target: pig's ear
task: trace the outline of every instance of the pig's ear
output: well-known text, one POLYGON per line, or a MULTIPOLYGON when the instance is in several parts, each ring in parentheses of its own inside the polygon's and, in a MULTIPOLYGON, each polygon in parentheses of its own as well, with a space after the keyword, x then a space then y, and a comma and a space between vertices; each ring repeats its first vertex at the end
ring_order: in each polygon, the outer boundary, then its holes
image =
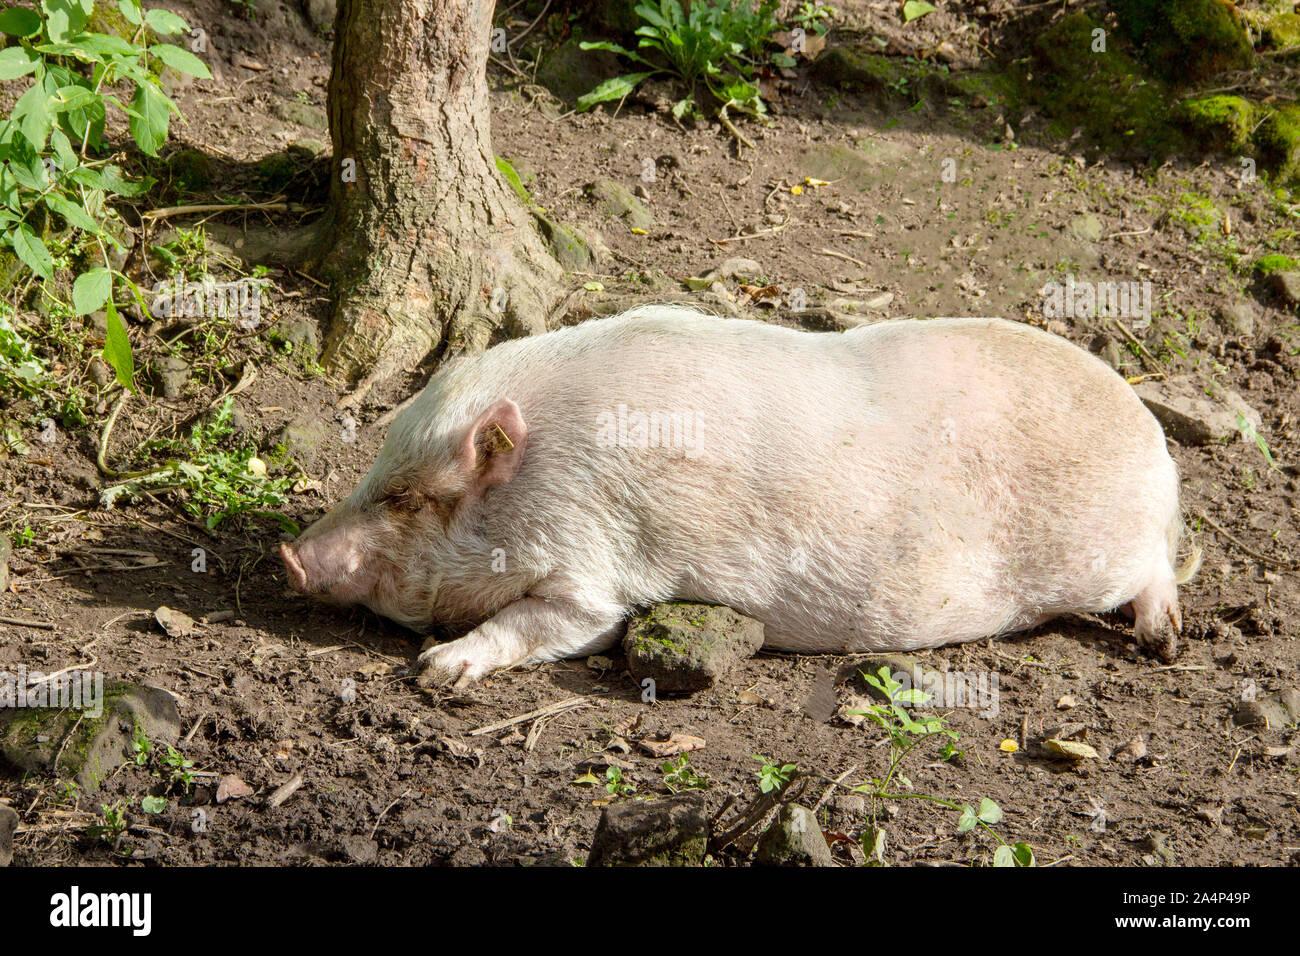
POLYGON ((501 399, 485 412, 475 421, 462 441, 461 460, 475 490, 480 492, 492 485, 508 482, 514 477, 522 463, 527 434, 526 426, 518 406, 510 399, 501 399))

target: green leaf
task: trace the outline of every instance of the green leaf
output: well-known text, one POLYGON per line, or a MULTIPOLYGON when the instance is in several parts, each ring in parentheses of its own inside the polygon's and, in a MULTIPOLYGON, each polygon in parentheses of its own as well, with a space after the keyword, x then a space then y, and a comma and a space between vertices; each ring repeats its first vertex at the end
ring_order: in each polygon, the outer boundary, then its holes
POLYGON ((46 206, 64 218, 68 223, 89 233, 96 236, 100 231, 100 226, 82 207, 57 193, 52 192, 44 196, 44 201, 46 206))
POLYGON ((39 192, 44 190, 49 184, 48 170, 23 133, 20 131, 13 134, 9 144, 10 154, 6 164, 14 179, 20 186, 39 192))
POLYGON ((978 817, 973 807, 967 804, 963 804, 961 810, 958 826, 958 832, 967 832, 975 828, 978 822, 978 817))
POLYGON ((109 297, 112 287, 112 273, 106 267, 91 270, 77 277, 74 283, 72 295, 76 315, 86 315, 102 307, 109 297))
POLYGON ((51 105, 56 112, 71 110, 80 110, 98 101, 97 95, 91 90, 78 85, 69 85, 60 88, 51 105))
POLYGON ((91 149, 99 149, 102 145, 102 137, 106 122, 106 110, 103 102, 98 100, 78 109, 70 109, 60 115, 62 123, 76 142, 85 141, 91 149))
POLYGON ((1031 867, 1035 866, 1035 855, 1030 845, 1024 842, 1016 842, 1012 848, 1016 864, 1022 867, 1031 867))
POLYGON ((212 75, 204 62, 192 53, 180 47, 169 44, 154 44, 148 48, 148 53, 156 57, 167 66, 179 72, 204 79, 211 79, 212 75))
POLYGON ((132 24, 137 26, 142 23, 142 17, 140 5, 138 0, 117 0, 117 5, 120 13, 132 24))
POLYGON ((46 31, 50 39, 55 42, 63 42, 70 36, 80 31, 85 25, 93 9, 93 0, 42 0, 41 5, 46 14, 46 31))
POLYGON ((1003 818, 1003 812, 996 802, 988 798, 982 798, 980 803, 979 820, 986 824, 991 826, 996 824, 1003 818))
POLYGON ((141 799, 141 809, 147 814, 156 815, 161 813, 166 809, 168 802, 165 797, 155 796, 147 796, 141 799))
POLYGON ((139 86, 131 101, 132 115, 128 124, 132 136, 142 151, 151 156, 156 156, 159 149, 166 140, 170 118, 170 104, 165 94, 150 82, 139 86))
POLYGON ((1013 867, 1017 865, 1016 861, 1015 854, 1011 847, 1006 845, 1001 845, 996 850, 994 856, 994 867, 1013 867))
POLYGON ((53 115, 49 112, 50 97, 42 95, 33 99, 19 125, 23 135, 37 153, 42 151, 54 120, 53 115))
POLYGON ((0 32, 19 37, 27 37, 39 32, 42 22, 40 16, 33 10, 15 7, 7 7, 0 11, 0 32))
POLYGON ((150 9, 145 14, 145 22, 156 34, 167 35, 181 33, 187 31, 187 25, 184 19, 172 12, 162 9, 150 9))
POLYGON ((120 196, 127 197, 132 197, 142 194, 152 187, 155 181, 152 177, 146 177, 141 180, 132 180, 127 178, 117 166, 110 165, 101 168, 99 172, 99 187, 120 196))
POLYGON ((134 362, 127 331, 110 297, 106 302, 107 320, 105 346, 102 353, 103 357, 115 371, 117 380, 121 385, 134 393, 136 389, 133 381, 134 371, 134 362))
POLYGON ((42 60, 37 54, 25 46, 12 46, 0 51, 0 81, 11 80, 35 71, 42 60))
POLYGON ((653 71, 627 75, 609 79, 603 82, 590 92, 580 97, 577 102, 577 111, 582 112, 600 103, 612 100, 621 100, 631 93, 640 82, 652 75, 653 71))
POLYGON ((52 281, 54 265, 52 256, 42 240, 27 223, 19 223, 15 229, 9 233, 10 242, 18 258, 37 275, 47 281, 52 281))
POLYGON ((904 23, 917 19, 935 11, 936 7, 922 0, 908 0, 904 3, 903 10, 904 23))

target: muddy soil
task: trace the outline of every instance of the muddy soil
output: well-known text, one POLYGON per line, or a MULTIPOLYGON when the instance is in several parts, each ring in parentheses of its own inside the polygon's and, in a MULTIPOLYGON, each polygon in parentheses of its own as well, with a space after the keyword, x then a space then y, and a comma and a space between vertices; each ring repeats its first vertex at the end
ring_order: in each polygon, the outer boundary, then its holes
MULTIPOLYGON (((542 208, 591 239, 598 259, 573 273, 566 322, 606 313, 633 301, 684 299, 714 311, 825 329, 894 317, 1001 315, 1046 327, 1108 358, 1130 377, 1190 374, 1235 390, 1259 412, 1273 468, 1257 443, 1238 439, 1190 448, 1171 442, 1203 567, 1183 589, 1184 649, 1172 666, 1139 654, 1124 616, 1055 622, 1030 634, 918 654, 930 669, 997 676, 997 707, 946 711, 961 757, 940 760, 937 744, 916 751, 905 770, 913 792, 1001 805, 1003 839, 1030 843, 1041 865, 1300 864, 1300 733, 1293 727, 1241 728, 1231 718, 1241 700, 1300 686, 1300 580, 1282 564, 1300 555, 1298 314, 1248 267, 1263 253, 1296 249, 1297 196, 1242 181, 1231 158, 1173 157, 1155 168, 1049 135, 1045 121, 987 100, 913 103, 824 84, 807 63, 782 83, 771 125, 741 124, 752 150, 714 123, 677 125, 661 107, 672 91, 653 86, 622 105, 579 114, 532 80, 531 45, 492 68, 494 141, 542 208), (1064 279, 1151 282, 1155 301, 1149 329, 1044 314, 1043 286, 1064 279), (606 215, 584 188, 602 178, 624 185, 653 216, 645 229, 606 215), (1096 758, 1057 760, 1033 747, 1053 726, 1083 723, 1096 758), (760 264, 748 297, 735 280, 693 293, 684 282, 740 255, 760 264)), ((508 671, 456 696, 417 691, 409 671, 423 637, 367 613, 323 608, 289 592, 275 550, 283 532, 275 520, 243 516, 208 529, 164 493, 104 509, 94 456, 114 398, 102 392, 93 422, 0 460, 0 523, 15 539, 10 588, 0 596, 0 622, 0 670, 84 668, 169 689, 181 702, 184 753, 197 774, 188 793, 132 765, 117 772, 100 793, 70 792, 47 779, 0 767, 0 800, 21 812, 14 864, 377 864, 566 865, 582 862, 603 804, 670 793, 660 759, 624 742, 675 730, 707 742, 689 757, 714 811, 732 794, 744 805, 758 794, 757 753, 799 766, 840 863, 860 863, 869 804, 848 788, 882 774, 889 750, 878 727, 837 716, 864 683, 840 672, 852 659, 758 654, 711 691, 644 704, 619 655, 508 671), (577 695, 583 706, 483 734, 476 730, 577 695), (113 804, 128 805, 126 833, 107 840, 89 831, 113 804), (197 622, 186 636, 170 637, 154 619, 160 605, 183 611, 197 622), (218 780, 237 775, 254 793, 217 804, 218 780), (603 783, 612 765, 636 791, 610 794, 603 783), (266 798, 296 776, 302 785, 278 807, 266 798), (161 814, 140 811, 147 794, 169 797, 161 814)), ((163 179, 150 205, 286 194, 309 209, 298 216, 224 216, 211 223, 210 270, 264 246, 268 222, 287 232, 322 203, 329 32, 312 26, 297 5, 258 0, 255 18, 238 5, 207 0, 174 6, 211 35, 214 79, 177 85, 182 112, 166 156, 190 149, 207 158, 204 177, 163 179)), ((252 367, 258 375, 235 394, 235 438, 273 461, 286 429, 315 430, 293 453, 305 479, 285 510, 304 525, 353 488, 383 440, 383 416, 427 379, 431 363, 345 407, 348 386, 330 381, 282 344, 286 327, 307 343, 329 318, 329 292, 295 269, 272 267, 271 315, 260 331, 206 351, 198 334, 179 340, 191 376, 175 398, 131 399, 111 432, 105 457, 119 463, 150 436, 181 435, 252 367)), ((953 69, 1020 43, 1046 4, 952 4, 906 31, 894 4, 845 4, 829 45, 871 42, 905 55, 951 43, 953 69)), ((896 800, 881 810, 892 864, 989 863, 998 843, 986 834, 958 832, 955 814, 918 800, 896 800)), ((549 53, 570 28, 548 21, 532 39, 549 53)), ((160 351, 160 329, 136 326, 139 352, 160 351)), ((523 31, 537 13, 506 13, 505 29, 523 31)))

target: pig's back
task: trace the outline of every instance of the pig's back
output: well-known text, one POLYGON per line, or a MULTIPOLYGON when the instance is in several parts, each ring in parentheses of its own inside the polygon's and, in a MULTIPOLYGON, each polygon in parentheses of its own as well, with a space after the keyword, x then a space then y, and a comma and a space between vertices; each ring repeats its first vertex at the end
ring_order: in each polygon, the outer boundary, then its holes
POLYGON ((999 319, 944 319, 883 323, 840 334, 806 333, 750 321, 714 319, 679 309, 653 308, 551 334, 491 350, 529 425, 529 454, 512 491, 521 505, 504 520, 520 521, 540 548, 601 569, 630 605, 678 597, 726 604, 766 622, 769 646, 793 651, 932 646, 1022 627, 1037 614, 1076 607, 1086 592, 1115 605, 1154 545, 1148 535, 1128 549, 1112 545, 1130 527, 1165 528, 1176 516, 1176 479, 1159 427, 1124 381, 1098 360, 1055 336, 999 319), (677 442, 639 443, 636 428, 619 428, 639 413, 677 424, 677 442), (1107 553, 1101 582, 1094 568, 1099 548, 1107 553))

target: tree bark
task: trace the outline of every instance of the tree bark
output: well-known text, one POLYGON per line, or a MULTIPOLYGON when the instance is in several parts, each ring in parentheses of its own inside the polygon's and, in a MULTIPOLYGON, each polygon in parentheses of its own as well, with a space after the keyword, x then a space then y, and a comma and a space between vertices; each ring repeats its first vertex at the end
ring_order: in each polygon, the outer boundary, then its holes
POLYGON ((479 350, 497 339, 544 331, 547 312, 557 296, 560 271, 537 232, 532 216, 496 169, 492 147, 486 73, 492 24, 493 0, 339 0, 328 100, 333 153, 332 204, 320 265, 339 297, 325 341, 324 363, 331 372, 353 380, 376 381, 415 364, 444 342, 453 349, 479 350))

